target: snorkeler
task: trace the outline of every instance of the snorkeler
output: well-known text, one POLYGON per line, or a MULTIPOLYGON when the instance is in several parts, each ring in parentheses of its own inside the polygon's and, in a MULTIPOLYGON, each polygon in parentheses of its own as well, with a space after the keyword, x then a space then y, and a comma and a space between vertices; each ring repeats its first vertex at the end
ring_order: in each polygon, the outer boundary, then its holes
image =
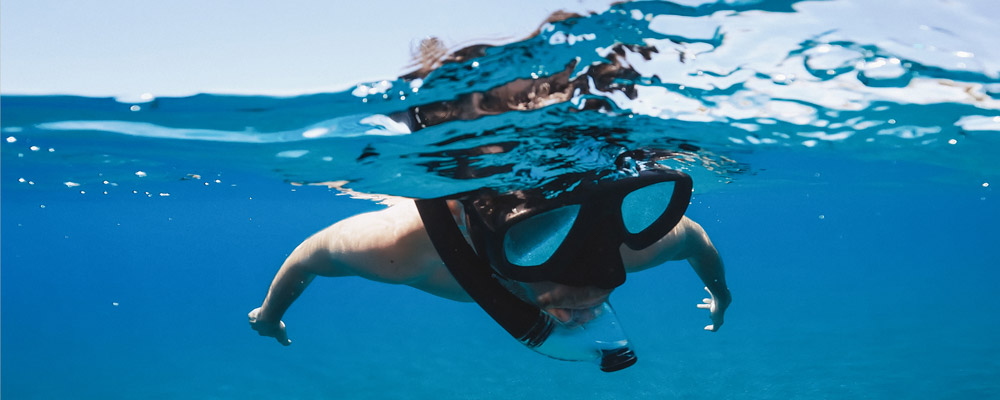
POLYGON ((453 301, 475 301, 517 340, 537 351, 557 359, 597 361, 606 372, 630 366, 637 360, 607 301, 611 291, 625 282, 626 275, 674 260, 687 260, 703 282, 710 296, 697 306, 709 310, 712 323, 704 329, 718 331, 731 300, 720 256, 701 226, 684 216, 693 187, 689 176, 656 163, 671 153, 641 150, 625 152, 618 157, 615 170, 556 181, 543 188, 500 193, 488 188, 436 199, 402 201, 386 209, 350 217, 326 228, 301 243, 284 262, 274 279, 262 306, 249 313, 250 326, 263 336, 275 337, 282 345, 290 344, 281 316, 316 276, 357 276, 384 283, 404 284, 453 301))
MULTIPOLYGON (((502 192, 488 188, 433 199, 405 200, 380 211, 353 216, 329 226, 301 243, 284 262, 271 284, 263 304, 249 313, 250 326, 261 335, 274 337, 283 345, 291 344, 281 317, 316 276, 356 276, 380 282, 407 285, 450 300, 475 302, 516 339, 529 348, 556 359, 597 362, 603 371, 616 371, 634 364, 637 359, 607 299, 613 290, 625 282, 626 275, 674 260, 688 260, 710 295, 697 307, 709 310, 711 323, 704 329, 715 332, 721 327, 731 297, 726 284, 722 260, 701 226, 684 216, 693 189, 690 176, 657 163, 676 154, 669 151, 637 150, 620 153, 612 170, 562 176, 538 188, 502 192)), ((610 49, 606 62, 587 66, 584 73, 573 75, 578 61, 570 61, 562 72, 535 79, 517 79, 486 91, 460 95, 454 99, 412 107, 389 116, 413 131, 453 120, 466 120, 518 110, 531 110, 566 101, 582 93, 616 91, 633 98, 636 90, 625 81, 637 73, 624 61, 626 50, 648 57, 656 48, 618 45, 610 49)), ((473 46, 454 52, 443 63, 466 61, 484 54, 484 46, 473 46)), ((441 63, 434 61, 401 79, 421 79, 441 63)), ((596 96, 580 104, 578 110, 610 108, 596 96)), ((479 172, 465 165, 455 170, 456 178, 475 178, 479 172)), ((495 144, 469 149, 471 155, 504 151, 495 144)))

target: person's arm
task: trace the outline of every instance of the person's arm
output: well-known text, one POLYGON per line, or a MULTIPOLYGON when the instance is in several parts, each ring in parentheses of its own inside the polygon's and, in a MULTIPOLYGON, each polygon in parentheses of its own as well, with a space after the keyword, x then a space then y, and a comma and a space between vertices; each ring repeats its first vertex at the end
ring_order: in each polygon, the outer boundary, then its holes
POLYGON ((698 307, 708 309, 713 323, 705 327, 705 330, 715 332, 721 327, 727 309, 733 300, 729 292, 729 288, 726 284, 726 271, 722 264, 722 259, 703 228, 694 221, 688 220, 690 224, 688 230, 685 249, 689 251, 686 257, 694 271, 705 285, 705 289, 708 293, 709 297, 702 300, 698 307))
POLYGON ((331 276, 340 276, 349 275, 334 263, 331 253, 325 246, 327 236, 334 225, 310 237, 298 246, 284 262, 272 281, 262 306, 253 310, 248 315, 251 327, 262 336, 275 337, 279 343, 286 346, 290 344, 282 318, 284 314, 294 301, 299 297, 316 275, 331 276))
POLYGON ((406 284, 442 297, 462 300, 464 293, 447 273, 432 246, 412 201, 402 201, 384 210, 357 215, 335 223, 307 239, 295 249, 285 261, 273 280, 263 304, 249 313, 250 326, 261 335, 274 337, 283 345, 290 344, 281 317, 317 275, 329 277, 356 276, 375 281, 394 284, 406 284))
POLYGON ((731 296, 726 283, 724 266, 721 258, 703 228, 691 219, 684 217, 673 230, 649 248, 638 251, 632 251, 623 246, 623 258, 628 272, 636 272, 662 264, 668 261, 687 260, 704 284, 710 295, 697 307, 708 309, 713 323, 704 328, 710 331, 717 331, 723 323, 725 312, 731 302, 731 296))
POLYGON ((709 309, 712 324, 706 326, 704 330, 717 331, 724 322, 724 314, 732 299, 725 280, 725 272, 723 262, 717 250, 702 227, 692 220, 685 218, 685 236, 681 257, 687 259, 696 273, 705 285, 705 289, 711 297, 703 299, 703 303, 698 305, 699 308, 709 309))

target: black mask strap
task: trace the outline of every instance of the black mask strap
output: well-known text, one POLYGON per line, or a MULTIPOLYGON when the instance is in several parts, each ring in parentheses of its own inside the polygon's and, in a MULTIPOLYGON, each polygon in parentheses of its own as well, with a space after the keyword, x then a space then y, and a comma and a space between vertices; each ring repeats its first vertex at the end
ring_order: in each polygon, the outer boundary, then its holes
POLYGON ((522 300, 505 288, 494 276, 493 270, 485 259, 475 252, 465 239, 455 222, 445 199, 420 199, 415 203, 426 230, 437 252, 444 262, 450 273, 475 302, 512 336, 529 347, 536 347, 546 339, 553 327, 553 319, 537 307, 522 300))

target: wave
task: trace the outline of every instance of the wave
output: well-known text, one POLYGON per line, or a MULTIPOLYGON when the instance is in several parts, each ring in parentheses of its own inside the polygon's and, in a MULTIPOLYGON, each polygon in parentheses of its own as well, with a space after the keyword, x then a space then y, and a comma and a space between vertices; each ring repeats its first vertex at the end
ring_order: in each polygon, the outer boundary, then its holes
POLYGON ((203 95, 179 98, 148 96, 140 101, 66 96, 2 96, 3 162, 22 171, 54 170, 81 183, 133 176, 133 165, 185 165, 158 175, 167 178, 210 165, 243 168, 300 183, 342 181, 358 191, 427 198, 482 186, 531 187, 561 174, 607 168, 616 156, 627 149, 657 147, 677 154, 666 163, 692 173, 702 191, 745 176, 755 168, 746 155, 785 151, 918 162, 989 174, 1000 174, 1000 166, 992 161, 1000 145, 1000 60, 989 42, 992 23, 964 5, 936 3, 915 10, 868 2, 762 1, 758 2, 721 2, 692 6, 666 2, 635 2, 616 5, 603 12, 547 21, 532 38, 504 45, 473 45, 443 55, 431 66, 391 81, 361 83, 348 91, 288 97, 203 95))

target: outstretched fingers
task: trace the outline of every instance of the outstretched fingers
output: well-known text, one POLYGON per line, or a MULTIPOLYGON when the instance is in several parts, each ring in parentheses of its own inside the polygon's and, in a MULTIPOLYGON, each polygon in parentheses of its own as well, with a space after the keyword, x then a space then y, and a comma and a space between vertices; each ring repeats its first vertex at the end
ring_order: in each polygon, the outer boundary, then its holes
POLYGON ((703 309, 707 309, 712 310, 714 303, 714 296, 710 290, 706 287, 704 287, 704 289, 709 295, 711 297, 707 298, 703 298, 702 302, 704 303, 702 304, 698 304, 697 307, 703 309))
POLYGON ((713 323, 704 327, 705 330, 713 332, 717 331, 719 326, 722 324, 721 317, 718 306, 716 303, 714 294, 706 287, 703 289, 710 294, 710 298, 703 298, 702 303, 697 305, 697 308, 702 309, 706 309, 710 311, 710 319, 712 319, 713 323))
POLYGON ((284 322, 280 322, 280 329, 274 337, 275 337, 278 342, 284 346, 288 346, 291 344, 291 340, 288 338, 284 322))

